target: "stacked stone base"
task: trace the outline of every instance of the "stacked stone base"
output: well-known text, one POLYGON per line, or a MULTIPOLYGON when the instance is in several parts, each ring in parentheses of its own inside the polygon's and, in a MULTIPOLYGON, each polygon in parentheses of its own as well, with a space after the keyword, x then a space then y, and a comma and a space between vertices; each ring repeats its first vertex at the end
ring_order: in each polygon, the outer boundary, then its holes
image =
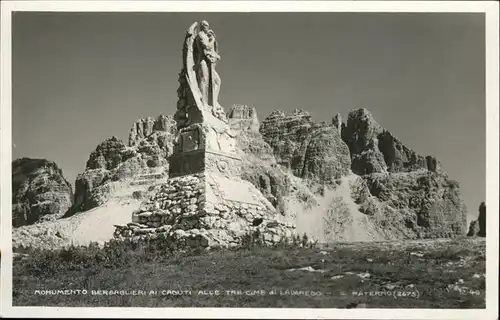
POLYGON ((176 247, 233 247, 241 245, 246 235, 259 231, 265 244, 272 245, 278 243, 286 238, 291 239, 295 234, 295 227, 280 220, 281 216, 269 202, 250 182, 236 178, 229 178, 219 173, 204 172, 169 179, 165 184, 159 185, 150 191, 150 196, 132 216, 132 222, 124 226, 116 226, 115 238, 120 239, 130 238, 134 240, 162 238, 170 242, 176 247))

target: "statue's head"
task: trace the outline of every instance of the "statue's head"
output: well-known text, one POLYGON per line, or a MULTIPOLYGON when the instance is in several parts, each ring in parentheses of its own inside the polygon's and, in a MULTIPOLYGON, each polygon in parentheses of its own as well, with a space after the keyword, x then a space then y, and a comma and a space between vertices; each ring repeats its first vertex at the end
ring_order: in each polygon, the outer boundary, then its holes
POLYGON ((209 29, 209 24, 206 20, 202 20, 200 23, 200 30, 204 31, 208 31, 209 29))

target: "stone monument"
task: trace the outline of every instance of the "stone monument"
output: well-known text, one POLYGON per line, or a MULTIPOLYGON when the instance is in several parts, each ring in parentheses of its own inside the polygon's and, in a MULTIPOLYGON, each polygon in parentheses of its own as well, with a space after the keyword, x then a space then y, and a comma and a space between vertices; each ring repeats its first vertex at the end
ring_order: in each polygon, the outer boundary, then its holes
POLYGON ((241 156, 245 154, 236 147, 235 137, 230 128, 225 112, 218 102, 221 80, 215 69, 216 63, 220 58, 215 34, 209 27, 208 21, 194 22, 186 32, 183 48, 183 63, 179 78, 177 110, 174 116, 178 128, 172 155, 169 158, 169 181, 150 190, 150 196, 132 216, 132 222, 125 226, 117 226, 115 233, 116 238, 130 237, 147 238, 164 237, 180 246, 200 246, 204 247, 221 246, 236 246, 241 242, 244 235, 258 230, 268 244, 277 243, 282 237, 291 238, 294 234, 294 226, 281 221, 281 215, 257 188, 248 181, 240 179, 240 170, 241 156))
POLYGON ((172 177, 209 170, 219 171, 228 175, 237 175, 238 163, 239 159, 236 155, 234 135, 231 131, 224 111, 218 101, 218 95, 220 91, 220 78, 215 69, 216 61, 220 59, 215 34, 209 27, 208 22, 202 21, 198 28, 198 23, 193 23, 186 33, 183 49, 183 67, 179 75, 179 83, 177 109, 174 118, 176 120, 179 133, 170 162, 170 177, 172 177))

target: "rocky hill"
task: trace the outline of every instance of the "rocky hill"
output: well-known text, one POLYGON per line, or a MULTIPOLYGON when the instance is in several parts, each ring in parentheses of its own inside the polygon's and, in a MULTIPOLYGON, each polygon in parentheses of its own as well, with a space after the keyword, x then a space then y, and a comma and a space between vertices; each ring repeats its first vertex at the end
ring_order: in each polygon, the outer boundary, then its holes
MULTIPOLYGON (((370 229, 374 239, 400 238, 425 238, 452 237, 466 233, 466 208, 460 197, 458 182, 448 178, 446 172, 442 171, 441 164, 433 157, 419 155, 407 147, 391 133, 380 126, 367 109, 356 109, 349 113, 347 123, 343 123, 338 115, 334 117, 331 124, 323 123, 314 124, 309 113, 298 109, 289 116, 280 111, 275 111, 264 120, 259 130, 265 141, 272 147, 278 163, 292 172, 297 177, 328 185, 325 190, 349 189, 346 195, 337 198, 339 203, 327 205, 345 208, 341 210, 325 210, 334 212, 333 218, 325 218, 338 224, 340 212, 350 212, 345 214, 348 228, 355 228, 357 233, 366 234, 370 229), (363 223, 364 227, 356 228, 353 219, 357 215, 363 223), (349 180, 349 187, 343 185, 349 180), (359 217, 358 212, 364 215, 359 217)), ((331 233, 329 229, 324 233, 331 233)))
POLYGON ((168 163, 166 159, 171 153, 176 130, 175 120, 171 117, 161 115, 154 119, 150 117, 136 121, 130 130, 128 145, 114 136, 105 140, 91 153, 87 162, 85 171, 77 176, 75 184, 75 195, 74 204, 68 216, 94 208, 107 202, 112 195, 116 194, 124 181, 130 182, 131 185, 145 185, 157 179, 167 178, 168 168, 168 163))
POLYGON ((259 130, 263 137, 265 142, 269 144, 274 151, 278 164, 290 170, 297 177, 310 179, 322 183, 327 183, 346 175, 349 171, 351 161, 348 147, 342 140, 337 129, 325 123, 316 124, 311 120, 311 116, 305 111, 296 109, 292 115, 286 115, 281 111, 274 111, 264 120, 259 130))
POLYGON ((112 238, 115 224, 127 223, 131 220, 132 212, 138 208, 149 187, 162 183, 168 179, 168 163, 165 158, 171 153, 176 127, 172 117, 160 115, 156 119, 150 118, 141 119, 135 122, 130 130, 128 145, 114 136, 103 141, 92 151, 86 164, 85 171, 77 176, 75 183, 75 192, 64 212, 57 216, 63 218, 55 221, 17 228, 13 232, 13 240, 14 246, 38 246, 52 248, 74 243, 79 244, 85 244, 91 241, 103 242, 112 238))
POLYGON ((360 175, 366 182, 371 195, 375 197, 391 210, 396 210, 400 216, 404 216, 404 226, 413 231, 415 236, 419 238, 452 237, 466 233, 467 210, 460 196, 458 181, 451 180, 435 157, 418 155, 406 146, 390 132, 380 126, 366 109, 359 109, 350 111, 346 125, 342 129, 342 137, 349 147, 352 158, 351 168, 353 172, 360 175))
POLYGON ((355 174, 363 175, 367 174, 376 173, 412 172, 424 169, 434 172, 440 171, 440 164, 434 157, 430 156, 423 157, 407 147, 390 132, 381 127, 374 119, 369 111, 365 109, 356 109, 349 112, 347 123, 342 125, 341 134, 344 141, 348 145, 352 160, 351 168, 355 174))
POLYGON ((479 207, 479 212, 478 219, 473 221, 470 223, 469 230, 467 236, 473 236, 486 237, 486 206, 485 202, 482 202, 479 207))
MULTIPOLYGON (((236 105, 227 113, 230 127, 235 135, 242 161, 241 177, 253 184, 280 213, 285 222, 295 225, 298 233, 305 233, 321 242, 342 241, 360 241, 452 237, 466 234, 466 210, 460 195, 458 183, 450 179, 435 157, 418 155, 387 130, 380 126, 366 109, 352 110, 345 124, 338 114, 330 122, 315 123, 305 110, 297 110, 289 115, 276 110, 260 122, 254 106, 236 105)), ((74 202, 64 219, 48 224, 39 224, 35 230, 27 227, 15 229, 13 240, 16 246, 39 243, 63 245, 78 239, 79 243, 96 239, 103 241, 113 236, 115 224, 131 223, 133 212, 142 205, 154 205, 149 197, 168 179, 168 158, 172 153, 177 128, 172 116, 146 117, 134 123, 130 131, 128 145, 114 137, 105 140, 90 154, 85 171, 76 178, 74 202)))
POLYGON ((54 162, 44 159, 21 158, 12 162, 12 219, 13 227, 18 227, 46 221, 54 220, 63 216, 71 206, 73 197, 71 184, 64 177, 62 171, 54 162))

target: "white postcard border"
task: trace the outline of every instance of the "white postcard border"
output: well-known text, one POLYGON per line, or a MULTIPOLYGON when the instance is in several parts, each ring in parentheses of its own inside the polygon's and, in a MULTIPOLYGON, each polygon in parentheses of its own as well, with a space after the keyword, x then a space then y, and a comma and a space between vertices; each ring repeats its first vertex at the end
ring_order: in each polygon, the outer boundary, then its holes
POLYGON ((0 118, 1 150, 0 162, 1 166, 0 184, 1 200, 0 230, 2 259, 1 268, 0 315, 8 317, 95 317, 200 318, 332 318, 357 319, 376 318, 413 319, 417 318, 434 319, 462 319, 481 318, 492 319, 498 317, 498 217, 499 207, 498 203, 499 101, 498 33, 499 27, 498 2, 492 1, 182 1, 3 1, 1 5, 1 110, 0 118), (486 102, 487 189, 486 200, 488 211, 493 213, 488 216, 487 232, 486 309, 299 309, 251 308, 104 308, 12 307, 12 280, 11 175, 12 147, 11 128, 11 11, 78 11, 97 12, 101 11, 130 12, 184 11, 191 12, 291 12, 299 11, 316 12, 334 11, 339 12, 484 12, 486 16, 486 102))

